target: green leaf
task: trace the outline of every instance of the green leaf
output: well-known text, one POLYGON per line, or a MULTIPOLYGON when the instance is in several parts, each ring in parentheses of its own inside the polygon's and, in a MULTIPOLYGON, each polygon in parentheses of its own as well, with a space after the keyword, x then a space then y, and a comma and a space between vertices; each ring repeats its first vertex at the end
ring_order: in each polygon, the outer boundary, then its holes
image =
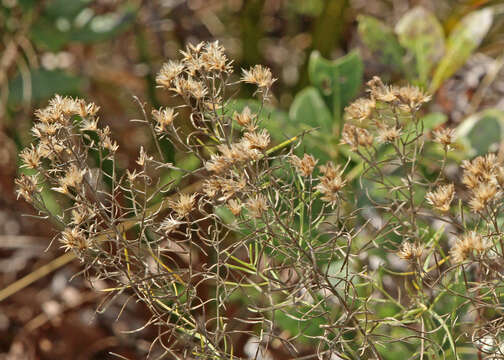
POLYGON ((438 112, 434 112, 426 115, 421 118, 420 121, 424 123, 423 124, 424 131, 429 131, 434 129, 438 126, 446 122, 448 119, 447 115, 438 112))
POLYGON ((502 110, 494 109, 487 109, 468 118, 456 128, 456 135, 458 142, 462 144, 467 152, 467 155, 472 157, 481 155, 498 150, 499 144, 504 140, 504 113, 502 110))
POLYGON ((407 12, 399 21, 396 25, 395 31, 398 36, 399 43, 413 55, 415 62, 417 75, 420 84, 425 85, 431 70, 434 65, 440 60, 444 53, 445 42, 444 39, 444 32, 442 26, 434 15, 419 5, 407 12))
POLYGON ((473 12, 465 16, 452 31, 447 41, 446 52, 436 69, 430 87, 430 92, 434 93, 444 81, 456 72, 465 62, 475 49, 479 46, 491 27, 493 19, 493 12, 491 8, 484 8, 484 9, 473 12))
MULTIPOLYGON (((42 69, 33 69, 30 75, 31 79, 31 100, 37 102, 48 99, 57 93, 63 95, 80 95, 85 84, 85 82, 82 78, 72 75, 60 70, 51 71, 42 69)), ((9 106, 19 106, 24 100, 23 95, 26 84, 20 74, 9 82, 9 97, 8 102, 9 106)))
MULTIPOLYGON (((341 126, 342 116, 344 107, 356 96, 362 84, 363 72, 363 62, 358 52, 352 52, 334 61, 324 59, 316 50, 311 54, 309 62, 308 69, 311 82, 319 91, 327 107, 332 113, 332 117, 339 127, 341 126)), ((327 129, 333 128, 330 125, 327 129)), ((321 126, 320 122, 317 126, 321 126)))
POLYGON ((405 49, 401 47, 392 29, 381 21, 371 16, 360 15, 358 18, 358 32, 363 42, 371 51, 379 54, 382 63, 393 68, 403 69, 403 57, 405 53, 405 49))
POLYGON ((299 92, 295 97, 291 105, 289 113, 290 118, 293 123, 299 126, 300 129, 320 128, 323 133, 332 133, 332 116, 321 95, 316 88, 309 86, 299 92))

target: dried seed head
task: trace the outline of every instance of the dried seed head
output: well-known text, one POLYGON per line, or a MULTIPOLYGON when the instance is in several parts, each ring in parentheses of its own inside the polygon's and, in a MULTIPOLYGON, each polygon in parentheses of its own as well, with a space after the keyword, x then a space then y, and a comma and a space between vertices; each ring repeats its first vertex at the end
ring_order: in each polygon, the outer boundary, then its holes
POLYGON ((24 167, 31 169, 37 169, 41 164, 40 160, 42 156, 40 152, 39 148, 35 148, 32 143, 31 147, 23 149, 24 150, 20 153, 20 157, 24 163, 23 166, 24 167))
POLYGON ((423 250, 423 246, 408 242, 409 241, 404 241, 401 246, 400 250, 397 253, 398 257, 404 260, 408 260, 409 261, 413 260, 418 259, 422 256, 423 250))
POLYGON ((492 182, 488 183, 481 182, 472 190, 473 194, 473 198, 470 200, 469 205, 473 211, 478 212, 484 210, 491 201, 495 200, 500 197, 500 193, 498 189, 496 184, 492 182))
POLYGON ((233 115, 234 120, 241 126, 248 128, 251 126, 253 118, 252 115, 250 108, 247 105, 242 111, 241 113, 235 112, 233 115))
POLYGON ((441 129, 433 131, 434 141, 442 145, 446 148, 450 148, 448 147, 453 143, 455 135, 455 131, 454 129, 446 128, 441 128, 441 129))
POLYGON ((176 78, 184 71, 185 67, 183 63, 176 61, 171 60, 164 64, 163 64, 162 68, 156 78, 156 83, 168 89, 172 88, 172 81, 176 78))
POLYGON ((80 125, 81 132, 82 131, 90 131, 94 132, 98 130, 98 123, 99 119, 97 118, 85 118, 80 125))
POLYGON ((339 166, 335 167, 333 163, 329 162, 327 165, 323 165, 318 168, 323 176, 319 177, 319 184, 314 188, 322 193, 322 200, 326 201, 332 205, 336 205, 340 198, 339 192, 346 185, 346 181, 342 177, 342 171, 339 166))
POLYGON ((474 189, 482 183, 494 182, 497 181, 496 176, 496 169, 499 164, 495 155, 493 154, 488 154, 485 156, 479 156, 471 161, 464 160, 462 163, 462 167, 464 171, 462 182, 470 189, 474 189))
POLYGON ((17 195, 17 198, 22 197, 28 202, 32 203, 34 194, 41 191, 38 186, 38 181, 36 175, 26 175, 22 174, 22 175, 14 181, 17 187, 16 191, 17 195))
POLYGON ((155 131, 161 134, 168 131, 169 127, 173 122, 173 121, 178 114, 176 114, 173 108, 167 108, 161 108, 158 110, 153 110, 152 113, 154 119, 156 123, 155 131))
POLYGON ((167 216, 161 223, 157 231, 161 231, 168 235, 170 233, 174 231, 179 228, 180 224, 181 225, 185 223, 181 221, 173 218, 172 216, 167 216))
POLYGON ((249 198, 245 205, 251 216, 255 218, 261 218, 263 214, 267 211, 268 207, 267 201, 265 197, 261 194, 259 194, 254 197, 249 198))
POLYGON ((203 50, 200 57, 203 67, 206 71, 229 72, 231 69, 231 64, 228 60, 225 54, 225 49, 216 41, 211 43, 207 43, 204 45, 203 50))
POLYGON ((86 237, 82 231, 77 228, 66 228, 61 234, 60 242, 62 243, 61 249, 62 247, 66 253, 70 250, 72 250, 76 252, 80 252, 84 251, 89 248, 89 241, 86 237))
POLYGON ((431 205, 436 209, 442 212, 446 212, 450 210, 450 205, 454 197, 455 192, 453 183, 452 184, 444 185, 440 186, 434 191, 427 193, 426 198, 427 202, 431 205))
POLYGON ((415 86, 406 86, 400 88, 397 92, 398 97, 403 104, 408 106, 411 109, 418 109, 423 103, 430 102, 431 96, 423 92, 422 90, 415 86))
POLYGON ((376 106, 376 103, 374 99, 359 98, 355 101, 345 108, 346 113, 351 119, 356 120, 362 123, 366 120, 371 118, 373 112, 376 106))
POLYGON ((391 143, 395 141, 396 139, 400 137, 401 133, 400 129, 396 127, 379 126, 377 130, 378 135, 377 137, 377 141, 381 143, 391 143))
POLYGON ((263 151, 267 148, 270 142, 270 136, 266 129, 263 129, 259 132, 246 132, 244 135, 244 140, 245 138, 248 142, 248 148, 263 151))
POLYGON ((367 147, 372 145, 373 141, 373 136, 365 129, 357 127, 347 123, 344 125, 342 133, 342 138, 341 142, 350 146, 353 150, 357 150, 358 147, 361 146, 367 147))
POLYGON ((197 195, 196 193, 191 195, 187 194, 181 194, 177 202, 171 202, 171 205, 173 209, 181 219, 189 215, 194 208, 195 204, 195 200, 197 195))
POLYGON ((146 165, 146 163, 153 160, 153 157, 149 156, 148 156, 143 147, 142 145, 140 148, 140 152, 139 157, 136 162, 138 165, 142 166, 142 167, 146 165))
POLYGON ((452 258, 454 262, 459 263, 464 261, 470 258, 475 251, 479 255, 483 253, 487 249, 489 245, 479 234, 474 231, 471 231, 463 236, 463 237, 458 239, 453 247, 452 246, 451 252, 452 258))
POLYGON ((204 194, 208 196, 209 198, 213 198, 218 194, 221 189, 221 181, 216 177, 212 177, 204 181, 202 189, 203 189, 204 194))
POLYGON ((313 156, 305 153, 303 159, 301 159, 295 155, 292 155, 289 159, 291 163, 296 169, 299 174, 304 177, 308 177, 312 174, 315 167, 318 161, 313 156))
POLYGON ((272 84, 276 81, 272 76, 270 69, 261 65, 256 65, 248 70, 249 71, 242 69, 242 82, 254 84, 260 88, 267 89, 271 88, 272 84))
POLYGON ((58 179, 59 187, 53 188, 51 189, 58 192, 65 194, 69 194, 69 188, 72 188, 79 192, 83 179, 83 178, 86 173, 86 169, 82 169, 78 168, 75 164, 72 164, 66 171, 64 176, 58 179))
POLYGON ((192 97, 197 100, 201 100, 206 96, 207 92, 206 88, 202 82, 195 80, 191 77, 189 77, 186 79, 182 77, 177 77, 173 82, 173 86, 171 89, 179 95, 183 97, 192 97))
POLYGON ((227 206, 228 208, 234 216, 238 216, 241 212, 242 209, 242 205, 238 200, 234 199, 230 199, 229 201, 228 199, 227 206))

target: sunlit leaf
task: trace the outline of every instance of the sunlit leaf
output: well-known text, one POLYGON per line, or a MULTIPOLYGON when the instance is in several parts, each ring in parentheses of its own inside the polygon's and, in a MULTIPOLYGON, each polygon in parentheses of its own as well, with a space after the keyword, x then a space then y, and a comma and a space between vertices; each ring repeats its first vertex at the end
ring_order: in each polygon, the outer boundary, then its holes
POLYGON ((445 45, 443 28, 437 19, 433 14, 422 7, 418 6, 407 12, 399 21, 396 25, 395 30, 401 45, 409 51, 413 56, 415 61, 417 75, 421 84, 425 84, 428 80, 428 76, 433 66, 440 60, 444 53, 444 49, 445 45))
POLYGON ((489 30, 493 21, 493 10, 490 8, 486 8, 473 12, 467 15, 458 23, 449 36, 447 41, 445 54, 436 69, 430 87, 430 92, 434 93, 444 81, 456 72, 465 62, 474 51, 479 46, 489 30))

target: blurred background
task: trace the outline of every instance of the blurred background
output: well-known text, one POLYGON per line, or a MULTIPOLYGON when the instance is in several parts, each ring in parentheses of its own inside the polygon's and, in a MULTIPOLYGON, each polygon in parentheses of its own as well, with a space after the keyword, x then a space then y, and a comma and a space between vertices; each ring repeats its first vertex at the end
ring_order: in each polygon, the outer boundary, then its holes
MULTIPOLYGON (((402 0, 140 0, 0 0, 0 290, 0 304, 0 359, 110 359, 114 358, 144 359, 156 333, 148 329, 129 334, 123 331, 141 328, 149 317, 149 312, 126 295, 121 295, 101 311, 105 298, 95 287, 108 288, 107 283, 96 283, 93 289, 82 276, 73 276, 81 270, 78 261, 50 263, 63 253, 56 243, 49 246, 56 233, 48 222, 23 215, 34 213, 29 205, 16 199, 14 180, 20 173, 18 153, 32 141, 30 133, 34 110, 44 106, 55 93, 81 97, 100 106, 101 125, 109 125, 120 147, 118 165, 124 169, 134 164, 140 146, 151 142, 146 130, 128 121, 141 115, 133 96, 137 96, 152 109, 172 101, 166 94, 156 88, 154 79, 163 62, 179 56, 179 50, 189 43, 219 40, 225 47, 237 70, 256 64, 268 65, 277 79, 273 89, 272 106, 287 117, 297 94, 310 83, 308 64, 312 51, 318 51, 324 58, 336 60, 355 50, 362 61, 364 82, 377 75, 388 82, 401 84, 411 82, 432 90, 434 97, 429 111, 455 127, 476 114, 486 114, 485 109, 492 109, 492 117, 500 127, 504 120, 504 31, 504 1, 474 0, 412 1, 402 0), (416 33, 403 31, 404 27, 422 32, 430 52, 426 58, 427 64, 438 62, 444 48, 454 52, 456 37, 449 35, 460 30, 461 21, 471 14, 487 9, 492 12, 490 23, 464 23, 463 27, 473 41, 451 55, 463 60, 444 75, 436 76, 432 68, 411 74, 411 64, 419 64, 418 56, 408 45, 408 39, 417 38, 416 33), (7 286, 27 275, 39 280, 25 283, 11 292, 7 286), (440 27, 429 33, 433 15, 440 27), (116 320, 125 303, 123 314, 116 320)), ((241 341, 242 357, 252 351, 245 337, 241 341)), ((272 348, 271 359, 286 359, 286 353, 272 348)), ((485 137, 473 138, 475 148, 486 143, 485 137)), ((47 200, 57 209, 57 200, 48 195, 47 200)), ((250 95, 245 87, 242 96, 250 95)))

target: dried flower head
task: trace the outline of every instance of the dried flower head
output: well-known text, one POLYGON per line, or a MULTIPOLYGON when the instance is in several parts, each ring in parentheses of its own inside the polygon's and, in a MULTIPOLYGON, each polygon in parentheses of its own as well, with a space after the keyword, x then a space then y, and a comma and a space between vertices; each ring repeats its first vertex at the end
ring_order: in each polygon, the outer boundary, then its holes
POLYGON ((270 69, 261 65, 256 65, 247 70, 242 69, 242 82, 249 83, 257 85, 260 88, 267 89, 271 88, 272 84, 276 81, 272 76, 270 69))
POLYGON ((440 128, 440 129, 433 131, 434 141, 444 146, 445 148, 449 148, 449 146, 453 143, 455 135, 455 131, 454 129, 446 128, 440 128))
POLYGON ((227 206, 228 208, 234 216, 238 216, 241 212, 242 208, 242 205, 239 200, 234 199, 230 199, 229 201, 228 199, 227 206))
POLYGON ((355 101, 345 108, 346 113, 351 119, 356 120, 362 123, 363 122, 371 117, 374 110, 376 106, 376 103, 374 99, 359 98, 355 101))
POLYGON ((261 218, 264 213, 268 210, 268 204, 266 199, 263 194, 259 194, 254 197, 250 197, 247 201, 245 205, 251 216, 255 218, 261 218))
POLYGON ((203 67, 206 71, 229 72, 231 69, 231 64, 226 57, 224 48, 220 45, 218 41, 213 42, 205 44, 201 53, 200 59, 202 63, 203 67))
POLYGON ((312 174, 315 167, 318 161, 313 156, 305 153, 303 159, 301 159, 295 155, 292 155, 289 160, 290 160, 291 164, 295 167, 297 171, 301 176, 308 177, 312 174))
POLYGON ((187 216, 191 213, 194 208, 197 194, 195 193, 191 195, 187 194, 181 194, 177 202, 171 202, 171 205, 173 209, 181 219, 187 216))
POLYGON ((429 102, 432 97, 421 90, 421 89, 415 86, 403 86, 397 91, 397 95, 401 102, 405 105, 409 106, 410 109, 417 109, 424 103, 429 102))
POLYGON ((427 202, 431 205, 436 209, 442 212, 446 212, 450 210, 450 205, 453 199, 455 194, 454 185, 449 183, 448 185, 444 185, 440 186, 434 191, 427 193, 426 198, 427 202))
POLYGON ((340 199, 340 195, 339 193, 346 183, 346 180, 343 180, 342 176, 343 170, 340 170, 339 166, 335 167, 333 163, 331 161, 325 165, 320 166, 319 169, 322 175, 319 179, 319 184, 315 188, 323 194, 322 199, 334 206, 340 199))
POLYGON ((384 126, 379 126, 377 130, 378 135, 377 137, 377 141, 381 143, 391 143, 393 142, 401 136, 401 130, 394 126, 390 127, 383 125, 384 126))
POLYGON ((156 78, 156 83, 168 89, 172 88, 172 81, 176 78, 184 71, 185 67, 183 63, 178 61, 171 60, 164 64, 163 64, 162 68, 156 78))
POLYGON ((66 171, 64 176, 58 179, 59 187, 52 188, 52 190, 65 194, 69 194, 69 189, 72 188, 78 192, 82 183, 85 174, 86 174, 87 170, 78 168, 75 164, 72 164, 66 171))
POLYGON ((22 159, 23 163, 23 167, 25 167, 31 169, 37 169, 41 164, 41 160, 42 156, 40 151, 38 147, 37 148, 33 146, 33 143, 31 146, 24 149, 23 150, 20 154, 20 158, 22 159))
POLYGON ((169 127, 173 122, 173 121, 178 114, 171 108, 165 107, 167 108, 161 108, 158 110, 152 110, 152 114, 156 124, 155 128, 156 132, 161 133, 168 131, 169 127))
POLYGON ((242 126, 249 129, 252 124, 253 118, 253 116, 249 107, 248 106, 244 107, 244 108, 241 113, 235 112, 233 115, 234 120, 241 126, 242 126))
POLYGON ((408 241, 404 241, 401 246, 400 250, 397 253, 398 257, 404 260, 408 260, 409 261, 413 260, 418 259, 422 256, 423 250, 423 246, 412 243, 408 241))
POLYGON ((349 124, 345 124, 343 128, 342 134, 342 138, 341 142, 350 146, 354 151, 360 146, 367 147, 373 145, 373 136, 365 129, 349 124))
POLYGON ((66 228, 61 234, 60 242, 62 243, 62 248, 67 252, 72 250, 78 253, 83 251, 89 248, 89 241, 86 237, 82 231, 75 227, 73 228, 66 228))
POLYGON ((468 259, 475 253, 479 255, 487 249, 489 244, 475 231, 471 231, 463 236, 463 237, 458 239, 453 247, 452 246, 451 252, 452 258, 455 263, 460 263, 468 259))
POLYGON ((266 129, 263 129, 259 132, 247 132, 244 134, 244 138, 248 141, 248 147, 251 149, 259 150, 260 151, 264 151, 268 146, 270 142, 270 136, 266 129))
POLYGON ((168 235, 170 233, 174 231, 179 228, 180 225, 184 224, 184 222, 173 218, 172 216, 167 216, 161 223, 157 231, 161 231, 168 235))
POLYGON ((139 157, 136 162, 138 165, 142 166, 142 167, 146 165, 146 163, 153 160, 153 158, 152 156, 148 156, 143 147, 142 145, 140 148, 140 152, 139 157))
POLYGON ((37 175, 26 175, 22 174, 20 177, 15 180, 17 197, 19 200, 19 197, 23 197, 27 202, 32 203, 34 199, 33 198, 34 194, 41 191, 38 186, 37 175))

